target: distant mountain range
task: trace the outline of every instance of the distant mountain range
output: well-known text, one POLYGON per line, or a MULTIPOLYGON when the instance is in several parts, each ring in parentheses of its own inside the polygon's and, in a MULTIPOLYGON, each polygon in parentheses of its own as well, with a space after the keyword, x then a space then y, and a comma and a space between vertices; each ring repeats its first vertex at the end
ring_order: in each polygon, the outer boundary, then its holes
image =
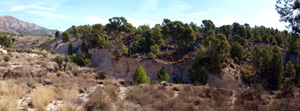
POLYGON ((53 30, 42 27, 37 25, 33 23, 26 22, 13 17, 9 15, 5 15, 7 16, 0 16, 0 32, 7 32, 16 33, 23 34, 21 33, 32 34, 55 34, 56 30, 53 30))

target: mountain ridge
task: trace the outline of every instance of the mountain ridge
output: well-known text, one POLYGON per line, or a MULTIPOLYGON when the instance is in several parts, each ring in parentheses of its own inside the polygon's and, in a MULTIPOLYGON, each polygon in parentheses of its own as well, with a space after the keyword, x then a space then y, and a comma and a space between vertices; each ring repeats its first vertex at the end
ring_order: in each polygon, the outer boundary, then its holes
POLYGON ((26 22, 14 17, 10 15, 3 15, 5 16, 0 16, 0 32, 5 32, 18 33, 22 34, 22 33, 39 34, 55 34, 56 30, 48 29, 35 24, 35 23, 26 22))

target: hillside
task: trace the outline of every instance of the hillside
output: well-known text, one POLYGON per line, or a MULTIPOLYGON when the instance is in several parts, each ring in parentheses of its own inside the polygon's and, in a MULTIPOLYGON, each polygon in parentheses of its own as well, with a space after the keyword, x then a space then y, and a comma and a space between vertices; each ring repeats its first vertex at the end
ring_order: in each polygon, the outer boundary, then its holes
POLYGON ((0 16, 0 31, 3 32, 20 33, 20 34, 24 33, 31 34, 55 34, 56 31, 54 30, 49 29, 36 25, 36 24, 23 21, 9 15, 5 15, 7 16, 0 16))
POLYGON ((37 51, 30 53, 7 52, 0 48, 0 93, 0 109, 4 111, 56 111, 100 111, 104 110, 109 111, 131 111, 135 110, 148 111, 187 111, 210 110, 245 110, 286 111, 299 110, 298 104, 300 95, 298 90, 270 91, 266 91, 259 87, 254 89, 250 88, 239 90, 233 90, 218 88, 211 86, 195 86, 188 84, 175 84, 163 82, 150 85, 145 84, 139 85, 131 85, 123 80, 111 77, 105 72, 99 71, 92 68, 80 67, 72 63, 69 64, 72 68, 65 71, 59 69, 57 64, 52 60, 58 55, 46 54, 46 57, 37 51), (11 57, 8 61, 4 60, 7 56, 11 57))

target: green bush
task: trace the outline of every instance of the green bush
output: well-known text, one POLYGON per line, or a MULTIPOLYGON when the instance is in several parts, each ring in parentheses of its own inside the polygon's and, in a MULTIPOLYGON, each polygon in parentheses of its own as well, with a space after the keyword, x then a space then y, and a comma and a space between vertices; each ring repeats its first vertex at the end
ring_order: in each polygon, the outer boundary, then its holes
POLYGON ((1 36, 0 34, 0 45, 4 46, 5 47, 10 48, 12 45, 12 41, 9 37, 5 36, 1 36))
POLYGON ((156 55, 151 52, 150 52, 148 56, 150 57, 148 58, 155 59, 158 57, 156 55))
POLYGON ((73 46, 71 42, 69 42, 68 49, 68 55, 72 55, 74 53, 73 48, 73 46))
POLYGON ((88 66, 86 67, 92 66, 91 57, 91 55, 89 54, 83 55, 79 55, 73 54, 69 56, 71 60, 71 61, 80 66, 88 66))
POLYGON ((61 70, 63 66, 63 64, 64 58, 60 56, 57 56, 52 60, 58 64, 59 70, 61 70))
POLYGON ((63 35, 63 39, 62 37, 63 42, 69 42, 71 38, 71 37, 67 31, 66 31, 61 35, 63 35))
POLYGON ((141 65, 139 65, 136 70, 134 74, 133 75, 133 80, 135 83, 136 84, 144 84, 142 83, 150 84, 150 79, 147 75, 144 69, 141 65))
POLYGON ((4 56, 3 60, 6 62, 8 62, 12 59, 8 56, 4 56))
POLYGON ((157 72, 157 77, 158 81, 164 81, 168 82, 169 78, 169 74, 166 72, 165 71, 163 66, 161 70, 157 72))
POLYGON ((238 63, 242 63, 246 58, 247 54, 247 50, 245 50, 245 48, 237 42, 234 42, 231 46, 231 52, 230 50, 231 56, 234 60, 234 61, 238 63))

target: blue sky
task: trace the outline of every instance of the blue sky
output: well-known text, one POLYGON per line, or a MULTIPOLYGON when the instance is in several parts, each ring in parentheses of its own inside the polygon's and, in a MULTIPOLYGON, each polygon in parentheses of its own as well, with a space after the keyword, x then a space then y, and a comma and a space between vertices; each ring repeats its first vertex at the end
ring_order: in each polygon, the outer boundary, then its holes
POLYGON ((157 23, 161 24, 164 18, 168 18, 172 20, 179 20, 185 23, 189 23, 192 21, 198 25, 201 25, 201 21, 204 19, 212 20, 216 26, 219 26, 227 24, 232 24, 234 21, 242 24, 247 23, 252 27, 255 25, 263 25, 267 27, 272 27, 277 28, 280 30, 285 30, 285 23, 279 22, 279 16, 275 9, 276 0, 0 0, 0 16, 7 15, 11 15, 22 20, 33 23, 51 29, 56 29, 63 31, 74 25, 80 25, 100 23, 104 24, 108 23, 109 18, 117 16, 123 16, 132 24, 137 27, 140 25, 146 24, 153 26, 157 23))

